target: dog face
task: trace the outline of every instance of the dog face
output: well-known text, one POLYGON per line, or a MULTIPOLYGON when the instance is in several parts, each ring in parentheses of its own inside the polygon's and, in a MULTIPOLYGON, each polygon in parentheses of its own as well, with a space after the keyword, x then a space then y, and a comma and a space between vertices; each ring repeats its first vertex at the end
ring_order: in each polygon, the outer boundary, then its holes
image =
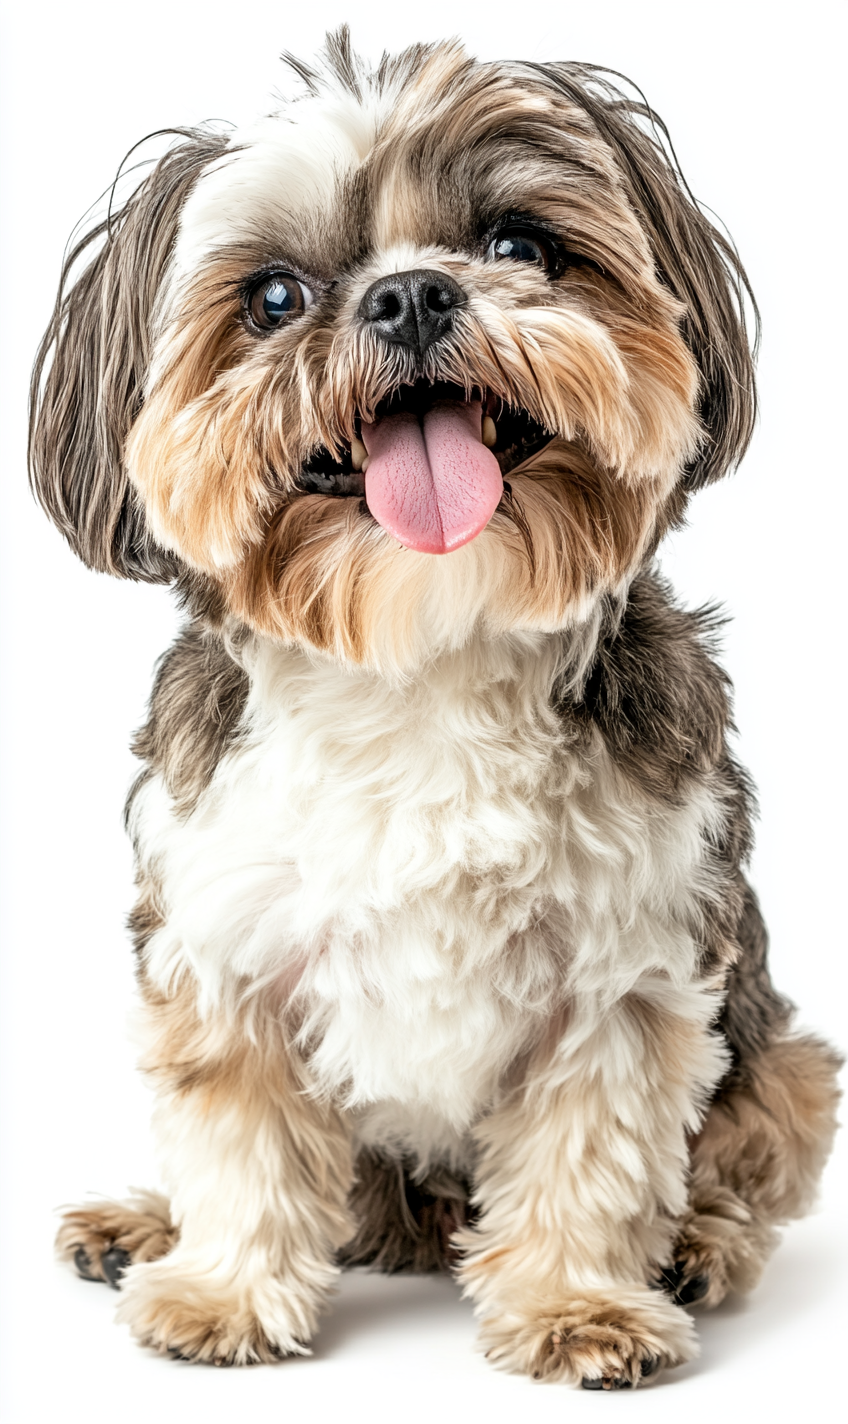
POLYGON ((230 139, 185 135, 118 216, 97 259, 61 299, 36 372, 33 470, 42 501, 89 564, 133 577, 173 578, 214 595, 216 606, 255 630, 386 671, 412 669, 441 649, 461 646, 474 631, 554 630, 584 619, 603 595, 622 591, 695 486, 722 473, 745 449, 754 413, 751 365, 737 289, 744 277, 727 245, 695 207, 658 140, 639 124, 646 112, 583 67, 477 63, 453 45, 414 49, 367 74, 342 35, 331 42, 323 71, 301 70, 308 93, 281 113, 230 139))

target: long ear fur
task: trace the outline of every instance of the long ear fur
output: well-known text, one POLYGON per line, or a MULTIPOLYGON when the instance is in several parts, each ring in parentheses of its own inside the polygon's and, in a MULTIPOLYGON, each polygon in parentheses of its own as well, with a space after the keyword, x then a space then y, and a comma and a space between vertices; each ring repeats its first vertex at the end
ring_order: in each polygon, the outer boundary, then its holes
POLYGON ((123 460, 123 443, 140 408, 149 355, 151 316, 174 241, 182 206, 201 169, 225 149, 225 137, 189 130, 173 130, 184 141, 169 151, 123 206, 76 243, 65 262, 53 315, 39 349, 31 383, 29 464, 31 484, 40 503, 87 566, 123 577, 151 582, 169 582, 178 571, 175 559, 157 546, 146 529, 143 511, 129 484, 123 460), (97 253, 77 277, 79 265, 92 249, 97 253))
POLYGON ((659 277, 686 308, 683 333, 701 371, 700 416, 708 439, 685 473, 685 484, 693 490, 719 478, 740 461, 749 443, 756 418, 754 363, 759 332, 759 314, 745 270, 732 243, 705 217, 682 176, 666 127, 640 94, 636 101, 610 82, 611 71, 578 62, 528 66, 588 115, 615 155, 631 202, 652 247, 659 277), (752 312, 755 338, 752 352, 745 316, 746 296, 752 312))

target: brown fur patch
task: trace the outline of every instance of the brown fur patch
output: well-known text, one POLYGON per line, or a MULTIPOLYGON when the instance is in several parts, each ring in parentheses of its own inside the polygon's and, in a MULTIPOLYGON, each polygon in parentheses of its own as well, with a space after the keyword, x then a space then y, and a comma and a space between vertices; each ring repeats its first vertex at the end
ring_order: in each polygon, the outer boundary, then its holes
POLYGON ((756 1284, 777 1239, 775 1227, 809 1211, 834 1138, 839 1092, 835 1078, 842 1060, 831 1048, 812 1036, 779 1036, 758 1054, 747 1056, 712 1104, 704 1126, 692 1144, 690 1211, 682 1223, 674 1254, 680 1269, 681 1288, 697 1277, 707 1277, 709 1287, 702 1302, 709 1307, 718 1304, 728 1290, 748 1291, 756 1284))
MULTIPOLYGON (((179 1358, 220 1366, 276 1363, 287 1354, 307 1354, 305 1347, 294 1342, 287 1350, 281 1349, 265 1329, 260 1315, 236 1289, 215 1289, 206 1284, 201 1288, 187 1273, 184 1279, 173 1275, 169 1281, 170 1296, 164 1293, 142 1295, 132 1312, 132 1330, 139 1343, 179 1358)), ((119 1310, 119 1318, 128 1318, 128 1304, 125 1300, 119 1310)))
POLYGON ((504 1319, 483 1321, 482 1332, 488 1360, 506 1369, 529 1373, 536 1379, 551 1382, 561 1380, 574 1385, 595 1380, 604 1390, 636 1386, 663 1366, 676 1364, 691 1354, 691 1332, 681 1313, 660 1297, 630 1289, 617 1290, 614 1296, 598 1289, 586 1289, 564 1300, 557 1310, 542 1310, 529 1321, 511 1321, 508 1315, 504 1319))
POLYGON ((309 1075, 289 1041, 281 1020, 266 1002, 231 1013, 219 1012, 202 1017, 198 1011, 195 986, 184 980, 171 996, 150 985, 142 962, 138 977, 146 1011, 146 1048, 140 1066, 162 1092, 179 1098, 192 1097, 201 1116, 238 1109, 248 1121, 272 1110, 280 1115, 280 1130, 290 1141, 287 1169, 291 1189, 315 1201, 316 1215, 322 1218, 324 1228, 339 1246, 350 1234, 350 1221, 343 1206, 352 1176, 346 1137, 332 1106, 309 1095, 309 1075))
POLYGON ((276 1006, 266 998, 230 1011, 198 1012, 195 986, 185 977, 169 995, 151 987, 140 963, 146 1046, 141 1065, 157 1089, 156 1123, 165 1145, 165 1170, 171 1181, 179 1239, 169 1254, 158 1261, 132 1263, 122 1281, 119 1314, 139 1340, 159 1350, 217 1363, 247 1363, 302 1352, 335 1277, 334 1255, 354 1230, 345 1202, 352 1175, 348 1134, 332 1106, 311 1096, 306 1071, 291 1047, 276 1006))
POLYGON ((717 1100, 693 1148, 693 1176, 696 1181, 716 1180, 730 1187, 750 1205, 780 1222, 802 1215, 812 1204, 818 1180, 832 1144, 839 1094, 835 1079, 842 1060, 832 1048, 810 1035, 782 1037, 745 1065, 746 1086, 732 1087, 717 1100))
POLYGON ((133 1263, 157 1260, 168 1254, 178 1239, 178 1229, 172 1224, 168 1200, 159 1193, 143 1191, 122 1202, 110 1201, 64 1210, 56 1241, 57 1253, 62 1260, 72 1261, 80 1247, 84 1250, 91 1275, 102 1280, 106 1279, 101 1263, 102 1256, 115 1247, 127 1252, 133 1263))
POLYGON ((284 476, 299 453, 288 450, 284 433, 299 429, 299 406, 278 344, 252 340, 241 321, 241 284, 259 258, 245 251, 238 262, 224 252, 194 278, 179 320, 169 329, 164 371, 136 421, 127 448, 128 467, 159 539, 193 566, 211 572, 241 559, 245 547, 261 539, 263 522, 274 500, 275 472, 284 476))

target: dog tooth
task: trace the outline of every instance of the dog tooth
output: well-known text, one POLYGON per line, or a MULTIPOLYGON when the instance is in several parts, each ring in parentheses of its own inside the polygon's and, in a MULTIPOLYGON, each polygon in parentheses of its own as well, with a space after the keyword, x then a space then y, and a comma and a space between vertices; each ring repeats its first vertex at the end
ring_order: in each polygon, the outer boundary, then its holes
POLYGON ((361 464, 361 471, 363 474, 367 473, 368 468, 370 461, 370 457, 366 455, 361 464))
POLYGON ((367 454, 366 448, 360 440, 354 437, 351 442, 351 457, 354 470, 359 470, 363 469, 367 454))
POLYGON ((481 438, 483 443, 486 447, 491 448, 496 444, 497 438, 497 431, 495 423, 491 416, 487 416, 483 417, 481 438))

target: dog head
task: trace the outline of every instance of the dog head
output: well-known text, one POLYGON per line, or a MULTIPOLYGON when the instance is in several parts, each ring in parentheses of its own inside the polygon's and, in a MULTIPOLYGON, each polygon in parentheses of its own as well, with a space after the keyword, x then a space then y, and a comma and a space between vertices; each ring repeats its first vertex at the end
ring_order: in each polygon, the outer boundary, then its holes
POLYGON ((693 202, 650 111, 588 66, 476 62, 454 44, 414 48, 368 72, 340 32, 317 70, 295 64, 307 92, 274 116, 228 137, 186 131, 122 208, 72 252, 34 378, 31 468, 40 500, 87 564, 125 577, 180 581, 204 606, 262 633, 383 670, 413 668, 442 648, 461 646, 475 631, 556 630, 583 620, 604 595, 621 593, 695 488, 723 474, 743 454, 754 420, 753 373, 740 292, 747 283, 734 251, 693 202))

